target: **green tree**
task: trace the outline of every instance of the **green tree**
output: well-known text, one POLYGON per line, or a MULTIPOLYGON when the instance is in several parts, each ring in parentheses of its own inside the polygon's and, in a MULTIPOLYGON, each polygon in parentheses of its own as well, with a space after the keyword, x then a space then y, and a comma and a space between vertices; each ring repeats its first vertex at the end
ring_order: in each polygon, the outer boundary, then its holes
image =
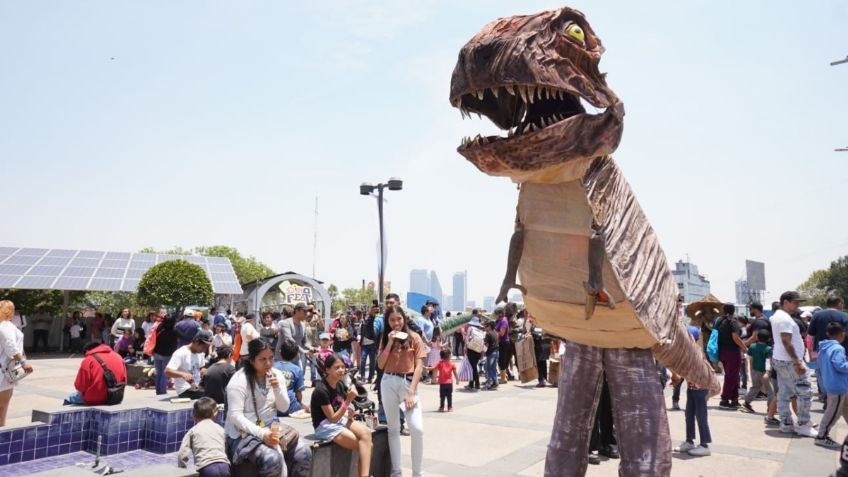
POLYGON ((175 246, 174 248, 166 250, 156 250, 152 247, 147 246, 141 249, 139 253, 165 254, 174 255, 191 255, 192 251, 189 249, 184 249, 179 246, 175 246))
MULTIPOLYGON (((31 315, 36 312, 37 308, 42 306, 54 316, 62 310, 64 299, 62 290, 39 290, 17 289, 2 289, 0 292, 0 300, 9 300, 14 303, 16 309, 25 315, 31 315)), ((80 296, 83 292, 71 292, 71 303, 80 296)))
POLYGON ((848 256, 844 256, 832 262, 829 268, 814 271, 807 280, 798 286, 799 292, 807 298, 807 305, 825 306, 826 299, 828 295, 835 294, 844 297, 848 294, 848 256))
POLYGON ((222 257, 229 258, 232 264, 236 275, 242 284, 251 282, 271 276, 275 274, 274 270, 267 265, 261 262, 252 256, 243 257, 237 249, 222 245, 215 246, 207 246, 195 247, 194 252, 199 255, 222 257))
POLYGON ((333 301, 332 311, 334 312, 347 310, 351 305, 359 309, 367 308, 372 301, 376 299, 376 292, 374 289, 366 288, 347 288, 342 290, 338 298, 333 301))
POLYGON ((73 303, 78 307, 89 307, 99 312, 110 313, 116 316, 125 308, 130 309, 135 316, 144 311, 140 309, 135 293, 123 292, 90 291, 83 294, 73 303))
POLYGON ((137 300, 142 306, 153 307, 163 306, 175 308, 180 315, 187 305, 207 305, 213 302, 214 296, 211 282, 202 268, 183 260, 170 260, 151 267, 140 280, 137 291, 137 300))

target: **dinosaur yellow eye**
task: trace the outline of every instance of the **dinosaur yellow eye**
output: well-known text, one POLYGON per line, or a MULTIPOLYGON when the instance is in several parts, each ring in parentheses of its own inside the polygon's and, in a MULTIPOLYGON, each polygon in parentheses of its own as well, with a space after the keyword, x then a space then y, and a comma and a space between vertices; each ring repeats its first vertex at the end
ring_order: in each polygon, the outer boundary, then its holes
POLYGON ((566 32, 567 34, 582 44, 585 44, 585 34, 582 28, 578 24, 572 23, 566 27, 566 32))

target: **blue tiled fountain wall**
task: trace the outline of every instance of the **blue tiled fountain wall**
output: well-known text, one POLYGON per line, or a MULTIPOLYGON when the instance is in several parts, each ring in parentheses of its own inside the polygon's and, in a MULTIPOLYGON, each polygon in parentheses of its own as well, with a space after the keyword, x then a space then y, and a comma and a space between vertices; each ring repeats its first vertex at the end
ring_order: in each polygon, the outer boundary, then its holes
MULTIPOLYGON (((33 421, 42 421, 26 427, 4 430, 0 430, 0 465, 20 462, 81 451, 96 452, 98 436, 102 436, 101 445, 101 455, 110 455, 140 449, 161 453, 176 452, 186 431, 194 425, 191 408, 165 411, 156 409, 131 409, 116 411, 74 408, 67 411, 49 412, 33 411, 33 421)), ((219 421, 223 422, 223 413, 218 413, 219 421)))

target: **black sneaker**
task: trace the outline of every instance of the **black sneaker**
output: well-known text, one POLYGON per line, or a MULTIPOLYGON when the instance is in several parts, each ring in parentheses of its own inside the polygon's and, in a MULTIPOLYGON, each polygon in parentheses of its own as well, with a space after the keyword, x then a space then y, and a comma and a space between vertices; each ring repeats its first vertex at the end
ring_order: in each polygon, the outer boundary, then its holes
POLYGON ((755 413, 755 411, 749 402, 745 402, 740 408, 739 410, 743 412, 750 413, 755 413))
POLYGON ((599 456, 591 453, 589 453, 588 458, 588 463, 592 465, 598 465, 602 462, 599 456))
POLYGON ((719 408, 724 409, 735 409, 735 407, 731 406, 730 402, 725 400, 721 400, 719 404, 719 408))
POLYGON ((814 443, 815 445, 823 447, 830 449, 838 449, 840 445, 829 437, 820 438, 816 437, 814 443))
POLYGON ((739 402, 737 400, 733 400, 735 401, 730 402, 730 406, 733 408, 737 409, 741 406, 739 402))

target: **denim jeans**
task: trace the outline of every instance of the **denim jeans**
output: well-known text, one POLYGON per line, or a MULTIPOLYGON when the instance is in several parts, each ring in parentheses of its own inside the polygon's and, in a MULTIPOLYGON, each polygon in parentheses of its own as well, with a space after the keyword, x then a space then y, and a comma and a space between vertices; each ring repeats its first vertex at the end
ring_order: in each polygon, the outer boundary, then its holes
POLYGON ((686 435, 687 442, 694 443, 695 433, 695 421, 697 420, 700 443, 702 445, 711 443, 711 437, 707 415, 707 400, 708 390, 703 390, 687 389, 687 399, 685 411, 686 435))
POLYGON ((368 362, 368 380, 372 380, 374 376, 376 361, 376 344, 361 345, 359 375, 360 373, 360 379, 365 379, 366 359, 368 362))
POLYGON ((315 357, 301 351, 300 355, 300 366, 306 376, 306 371, 307 363, 310 367, 310 378, 312 383, 314 384, 318 382, 318 377, 316 364, 315 357))
POLYGON ((156 374, 156 395, 167 394, 167 388, 168 378, 165 374, 165 369, 172 356, 164 356, 154 353, 154 363, 156 374))
POLYGON ((64 399, 63 405, 84 405, 86 404, 84 400, 81 392, 77 391, 72 393, 64 399))
MULTIPOLYGON (((405 400, 411 382, 403 377, 384 374, 381 381, 381 389, 382 399, 387 420, 389 447, 393 473, 401 473, 401 442, 400 438, 401 418, 400 404, 405 400)), ((423 477, 423 436, 424 432, 422 411, 420 402, 412 409, 404 412, 411 435, 411 454, 413 477, 423 477)))
POLYGON ((792 412, 790 406, 790 398, 795 396, 796 398, 798 421, 798 426, 810 424, 811 390, 811 386, 806 372, 802 375, 798 375, 792 362, 773 359, 773 365, 777 373, 778 389, 778 412, 780 419, 784 425, 793 425, 792 412))
POLYGON ((498 371, 499 351, 495 350, 486 356, 486 377, 489 385, 493 386, 498 384, 498 371))

